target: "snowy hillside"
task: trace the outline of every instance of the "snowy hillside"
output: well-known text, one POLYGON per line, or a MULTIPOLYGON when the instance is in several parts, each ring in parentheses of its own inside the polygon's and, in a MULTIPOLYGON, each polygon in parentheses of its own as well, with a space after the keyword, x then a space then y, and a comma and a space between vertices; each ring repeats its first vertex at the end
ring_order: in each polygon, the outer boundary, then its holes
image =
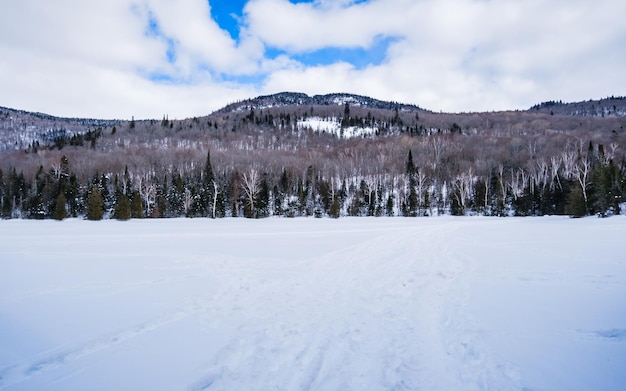
POLYGON ((81 220, 49 221, 9 220, 0 223, 0 390, 550 390, 622 390, 626 381, 626 241, 626 219, 620 216, 605 219, 531 218, 438 218, 422 219, 378 218, 242 220, 177 219, 86 222, 81 220))
POLYGON ((362 127, 352 126, 342 127, 339 118, 334 118, 308 117, 297 121, 297 129, 302 129, 311 130, 317 132, 328 133, 341 138, 348 138, 368 136, 376 133, 377 129, 370 127, 362 127))

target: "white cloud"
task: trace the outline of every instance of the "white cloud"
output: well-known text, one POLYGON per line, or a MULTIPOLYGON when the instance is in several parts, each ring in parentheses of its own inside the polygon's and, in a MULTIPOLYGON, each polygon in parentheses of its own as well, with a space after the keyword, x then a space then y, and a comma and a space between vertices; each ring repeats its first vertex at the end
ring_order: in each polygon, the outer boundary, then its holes
POLYGON ((119 67, 132 66, 140 62, 153 62, 158 59, 161 48, 156 42, 148 42, 144 40, 144 28, 130 11, 129 1, 114 0, 106 2, 86 2, 71 0, 61 0, 53 2, 44 2, 29 0, 23 0, 5 8, 0 15, 0 33, 2 37, 1 43, 13 50, 22 50, 45 57, 71 58, 76 57, 88 62, 95 62, 108 66, 114 65, 119 67))
POLYGON ((293 4, 286 0, 251 0, 245 7, 246 28, 249 34, 256 36, 269 46, 280 48, 289 52, 301 52, 312 51, 328 47, 369 47, 373 42, 375 37, 383 33, 394 30, 389 27, 393 21, 388 18, 390 12, 385 12, 385 2, 377 0, 365 3, 354 4, 350 1, 326 1, 322 2, 293 4))
POLYGON ((47 112, 56 115, 114 117, 181 117, 203 115, 237 99, 286 90, 312 94, 342 91, 417 104, 431 110, 459 111, 525 108, 546 99, 580 100, 611 95, 626 95, 626 51, 625 2, 574 0, 569 1, 513 0, 372 0, 364 3, 351 0, 319 0, 313 3, 292 4, 285 0, 250 0, 244 10, 239 41, 235 41, 210 18, 210 0, 110 0, 105 2, 21 0, 0 12, 0 105, 47 112), (293 56, 332 47, 369 50, 379 37, 391 37, 381 63, 357 68, 339 58, 324 66, 297 62, 293 56), (284 54, 274 58, 264 57, 266 48, 277 49, 284 54), (149 32, 149 21, 154 21, 159 34, 149 32), (256 80, 255 85, 242 82, 248 79, 256 80))
MULTIPOLYGON (((382 65, 358 71, 352 70, 332 79, 348 79, 340 85, 353 85, 357 93, 371 91, 381 97, 415 102, 424 107, 439 110, 458 111, 524 108, 545 99, 578 100, 625 93, 614 89, 625 84, 624 74, 618 70, 626 64, 624 54, 615 54, 619 37, 624 37, 624 28, 618 17, 626 11, 624 6, 613 5, 614 16, 606 16, 606 8, 601 4, 550 2, 475 2, 461 1, 415 2, 412 7, 398 1, 395 11, 393 0, 386 3, 389 12, 403 16, 396 19, 394 28, 379 33, 400 35, 398 31, 404 31, 404 39, 389 46, 387 59, 382 65), (597 72, 601 67, 609 71, 601 74, 597 72)), ((300 77, 292 74, 294 80, 300 77)))
POLYGON ((170 118, 206 114, 226 103, 255 94, 254 88, 219 83, 211 79, 211 74, 247 65, 246 55, 241 53, 227 34, 218 28, 208 15, 209 10, 203 0, 189 0, 186 4, 171 8, 166 1, 154 0, 139 2, 120 0, 94 3, 70 0, 61 0, 54 3, 24 0, 13 5, 10 12, 0 13, 0 50, 6 60, 0 61, 0 105, 4 105, 65 116, 83 116, 113 118, 158 117, 169 112, 170 118), (149 36, 147 14, 149 10, 153 12, 164 34, 177 43, 176 64, 170 64, 166 55, 168 48, 166 41, 149 36), (157 83, 149 80, 150 73, 165 74, 190 80, 190 84, 157 83), (197 71, 202 66, 211 71, 197 71))
POLYGON ((176 53, 175 66, 186 75, 191 75, 200 68, 208 68, 215 72, 249 72, 255 69, 250 64, 251 58, 263 56, 263 46, 248 44, 239 48, 227 32, 220 29, 216 22, 211 19, 209 4, 204 0, 188 0, 183 3, 166 0, 146 0, 140 8, 142 18, 146 23, 149 17, 153 18, 158 24, 159 29, 165 37, 173 41, 176 53))

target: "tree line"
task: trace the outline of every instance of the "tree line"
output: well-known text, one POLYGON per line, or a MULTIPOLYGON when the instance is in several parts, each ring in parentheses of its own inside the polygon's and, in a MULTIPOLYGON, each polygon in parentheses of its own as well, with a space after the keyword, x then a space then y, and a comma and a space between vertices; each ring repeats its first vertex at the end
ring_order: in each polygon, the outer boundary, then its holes
POLYGON ((243 168, 214 170, 209 150, 203 163, 183 171, 173 168, 165 170, 132 171, 126 166, 122 172, 97 174, 81 181, 65 154, 47 169, 41 165, 31 180, 14 168, 0 172, 0 214, 2 218, 61 219, 68 217, 83 217, 94 220, 105 218, 121 219, 157 217, 236 217, 259 218, 274 216, 294 217, 299 216, 331 217, 350 216, 424 216, 443 215, 533 216, 549 214, 564 214, 574 216, 620 214, 626 188, 623 162, 617 163, 615 159, 617 148, 615 144, 608 147, 591 142, 572 144, 556 155, 531 159, 523 166, 510 166, 505 161, 466 166, 446 160, 443 150, 451 147, 448 140, 432 137, 428 142, 433 156, 416 158, 412 149, 407 149, 403 172, 369 170, 312 163, 303 170, 286 166, 274 172, 270 167, 252 163, 243 168))
POLYGON ((124 121, 95 126, 21 151, 3 152, 0 164, 0 217, 30 219, 80 217, 91 219, 113 218, 226 217, 310 216, 323 217, 362 216, 424 216, 445 215, 529 216, 555 214, 577 216, 618 214, 624 201, 626 160, 623 150, 626 139, 622 117, 580 119, 546 114, 517 112, 460 114, 438 114, 420 110, 382 109, 345 105, 256 107, 216 113, 204 118, 124 121), (312 116, 335 119, 343 127, 359 126, 376 127, 377 133, 349 139, 297 127, 298 122, 312 116))

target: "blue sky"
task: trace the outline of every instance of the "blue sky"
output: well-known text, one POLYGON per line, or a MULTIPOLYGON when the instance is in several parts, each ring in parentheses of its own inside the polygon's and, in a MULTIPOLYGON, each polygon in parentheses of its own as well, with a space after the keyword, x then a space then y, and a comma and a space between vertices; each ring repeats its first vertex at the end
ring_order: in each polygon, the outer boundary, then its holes
MULTIPOLYGON (((368 46, 337 46, 331 45, 314 49, 299 51, 291 51, 267 44, 264 49, 264 56, 269 59, 275 59, 280 56, 287 56, 307 66, 324 66, 339 62, 346 62, 358 69, 363 69, 369 66, 379 65, 385 60, 387 48, 396 38, 389 36, 376 36, 368 46)), ((241 25, 245 23, 244 9, 248 0, 234 0, 232 1, 208 1, 211 17, 220 28, 228 33, 236 44, 240 44, 241 25)), ((159 38, 168 43, 167 59, 173 64, 176 55, 176 44, 160 31, 158 21, 149 16, 148 25, 149 34, 159 38)), ((225 72, 214 75, 219 78, 233 82, 238 81, 242 83, 260 86, 264 79, 263 75, 236 75, 225 72)), ((153 81, 171 82, 175 80, 166 75, 157 73, 149 75, 153 81)), ((316 5, 315 1, 307 0, 289 0, 290 4, 305 4, 316 5)), ((356 5, 368 2, 365 0, 346 2, 347 4, 356 5)))
POLYGON ((20 0, 0 12, 0 105, 64 116, 84 116, 108 118, 160 118, 165 114, 175 119, 206 114, 236 100, 284 91, 295 91, 313 94, 348 92, 413 104, 436 111, 468 111, 524 109, 544 100, 577 101, 626 93, 626 29, 622 19, 626 12, 626 3, 609 0, 524 0, 318 0, 300 1, 278 0, 178 0, 112 0, 105 2, 20 0))
POLYGON ((239 22, 243 15, 243 9, 247 1, 243 0, 232 0, 230 1, 214 1, 210 3, 212 17, 221 28, 229 32, 229 33, 233 39, 238 40, 240 31, 239 22))

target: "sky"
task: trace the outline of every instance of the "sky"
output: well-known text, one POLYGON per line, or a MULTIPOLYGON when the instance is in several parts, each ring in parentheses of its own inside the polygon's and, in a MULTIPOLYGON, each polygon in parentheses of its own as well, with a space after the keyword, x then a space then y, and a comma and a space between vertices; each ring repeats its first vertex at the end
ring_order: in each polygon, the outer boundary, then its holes
POLYGON ((20 0, 4 6, 0 15, 0 106, 47 113, 58 116, 101 118, 185 118, 204 115, 239 100, 285 91, 302 92, 310 95, 343 92, 412 104, 434 111, 459 112, 523 109, 547 100, 579 101, 626 94, 626 2, 611 0, 252 0, 102 0, 20 0))

